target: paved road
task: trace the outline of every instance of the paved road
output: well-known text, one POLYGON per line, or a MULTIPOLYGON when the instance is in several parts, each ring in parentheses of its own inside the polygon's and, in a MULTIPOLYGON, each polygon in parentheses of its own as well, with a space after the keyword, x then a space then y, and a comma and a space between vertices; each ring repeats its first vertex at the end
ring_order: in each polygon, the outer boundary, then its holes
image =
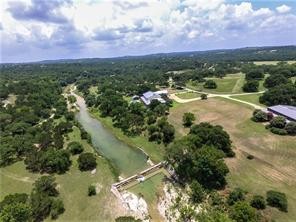
POLYGON ((263 109, 264 107, 256 104, 241 100, 231 97, 232 96, 250 95, 255 94, 261 94, 265 92, 263 91, 251 93, 247 93, 229 94, 220 94, 208 93, 200 91, 193 90, 188 88, 183 88, 186 90, 183 92, 170 94, 169 97, 179 103, 185 103, 201 100, 201 98, 199 97, 194 98, 190 99, 183 99, 177 96, 177 94, 181 94, 185 93, 190 92, 202 93, 207 94, 208 98, 215 97, 220 97, 243 103, 251 106, 255 108, 256 109, 263 109))

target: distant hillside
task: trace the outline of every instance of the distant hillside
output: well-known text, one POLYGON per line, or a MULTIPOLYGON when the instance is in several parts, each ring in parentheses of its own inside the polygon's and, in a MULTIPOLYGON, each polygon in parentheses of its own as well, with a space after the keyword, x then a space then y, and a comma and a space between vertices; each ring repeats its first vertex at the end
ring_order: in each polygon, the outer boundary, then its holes
POLYGON ((51 60, 47 60, 36 62, 41 64, 64 63, 96 63, 100 62, 124 60, 135 59, 148 59, 163 58, 190 57, 206 61, 225 61, 227 60, 246 61, 283 60, 296 60, 296 46, 270 46, 268 47, 250 47, 235 49, 224 49, 204 51, 178 52, 153 54, 140 56, 128 56, 112 58, 91 58, 71 59, 51 60))

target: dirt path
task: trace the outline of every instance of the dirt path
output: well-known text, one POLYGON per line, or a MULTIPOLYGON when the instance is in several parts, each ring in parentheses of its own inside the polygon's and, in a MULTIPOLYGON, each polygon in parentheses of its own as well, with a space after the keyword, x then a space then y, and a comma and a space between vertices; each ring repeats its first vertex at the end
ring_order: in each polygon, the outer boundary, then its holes
MULTIPOLYGON (((263 91, 251 93, 246 93, 228 94, 218 94, 208 93, 200 91, 193 90, 188 88, 185 88, 186 91, 182 93, 191 92, 202 93, 207 94, 208 99, 209 98, 214 97, 220 97, 243 103, 247 105, 251 106, 256 109, 263 109, 264 107, 253 103, 241 100, 231 97, 232 96, 239 96, 246 95, 261 94, 265 92, 263 91)), ((194 98, 190 99, 183 99, 179 97, 178 97, 176 93, 174 93, 169 95, 169 98, 174 100, 179 103, 186 103, 201 100, 201 98, 199 97, 194 98)), ((182 94, 180 93, 178 93, 178 94, 182 94)))

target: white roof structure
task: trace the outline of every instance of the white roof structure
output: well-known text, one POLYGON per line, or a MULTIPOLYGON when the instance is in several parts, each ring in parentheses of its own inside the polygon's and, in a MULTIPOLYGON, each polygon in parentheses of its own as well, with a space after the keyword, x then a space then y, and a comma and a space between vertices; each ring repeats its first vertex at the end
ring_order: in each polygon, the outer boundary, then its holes
POLYGON ((163 93, 159 93, 162 91, 158 91, 158 93, 156 92, 149 91, 145 93, 144 92, 142 97, 141 95, 141 99, 145 105, 151 105, 149 104, 153 101, 151 100, 157 100, 161 103, 165 103, 165 100, 161 98, 161 94, 165 94, 163 93))

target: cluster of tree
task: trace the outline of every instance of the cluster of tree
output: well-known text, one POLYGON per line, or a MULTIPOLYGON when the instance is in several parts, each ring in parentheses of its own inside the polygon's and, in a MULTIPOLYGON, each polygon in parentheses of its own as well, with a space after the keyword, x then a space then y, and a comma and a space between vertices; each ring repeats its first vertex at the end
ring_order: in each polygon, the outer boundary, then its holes
POLYGON ((166 149, 166 158, 169 164, 173 166, 180 180, 186 183, 190 183, 195 180, 204 187, 210 189, 216 189, 223 188, 226 183, 225 176, 229 171, 223 159, 226 156, 233 156, 234 154, 231 148, 231 142, 228 134, 223 130, 221 126, 213 126, 208 123, 200 123, 202 124, 192 126, 189 134, 186 136, 176 141, 166 149))
POLYGON ((243 86, 243 88, 242 88, 244 92, 257 92, 259 88, 259 80, 262 80, 264 77, 264 70, 260 68, 256 67, 253 67, 246 71, 246 76, 245 74, 246 81, 243 86))
POLYGON ((275 116, 275 118, 271 112, 265 112, 261 110, 257 110, 257 108, 253 113, 253 115, 251 119, 256 122, 269 122, 271 123, 265 127, 268 129, 270 129, 271 132, 276 134, 283 135, 296 135, 296 122, 292 121, 287 122, 286 118, 282 116, 275 116))
POLYGON ((268 106, 279 105, 277 104, 285 105, 289 105, 296 106, 296 81, 293 85, 292 83, 278 85, 267 90, 259 99, 260 103, 262 103, 268 106))
MULTIPOLYGON (((17 96, 15 104, 0 108, 0 113, 1 125, 0 127, 2 139, 1 144, 0 166, 4 166, 25 158, 34 157, 40 159, 40 163, 44 169, 48 169, 47 163, 49 159, 54 159, 53 155, 57 155, 61 159, 67 158, 67 153, 58 150, 63 148, 63 135, 73 128, 70 120, 66 119, 66 121, 55 125, 50 117, 58 118, 62 115, 67 114, 67 107, 64 98, 60 95, 61 91, 61 86, 56 83, 55 81, 39 79, 34 79, 29 81, 12 81, 7 83, 7 85, 9 92, 17 96)), ((31 164, 35 166, 35 161, 31 164)))
POLYGON ((184 113, 183 116, 183 126, 186 127, 191 127, 193 123, 196 119, 194 114, 189 112, 188 113, 184 113))
POLYGON ((1 221, 6 222, 16 221, 20 222, 33 221, 42 221, 49 216, 53 219, 57 219, 59 215, 65 211, 63 201, 58 197, 59 193, 56 188, 57 185, 54 177, 50 176, 41 176, 34 184, 34 186, 30 195, 23 193, 19 193, 7 195, 1 203, 0 201, 0 217, 1 221))
POLYGON ((209 89, 216 89, 217 87, 217 85, 215 81, 210 79, 211 80, 207 80, 204 84, 203 87, 209 89))
POLYGON ((174 140, 175 136, 175 130, 173 126, 168 122, 166 117, 163 117, 159 119, 156 124, 152 124, 148 126, 148 129, 149 141, 157 141, 155 142, 160 143, 162 142, 166 145, 170 143, 174 140))

